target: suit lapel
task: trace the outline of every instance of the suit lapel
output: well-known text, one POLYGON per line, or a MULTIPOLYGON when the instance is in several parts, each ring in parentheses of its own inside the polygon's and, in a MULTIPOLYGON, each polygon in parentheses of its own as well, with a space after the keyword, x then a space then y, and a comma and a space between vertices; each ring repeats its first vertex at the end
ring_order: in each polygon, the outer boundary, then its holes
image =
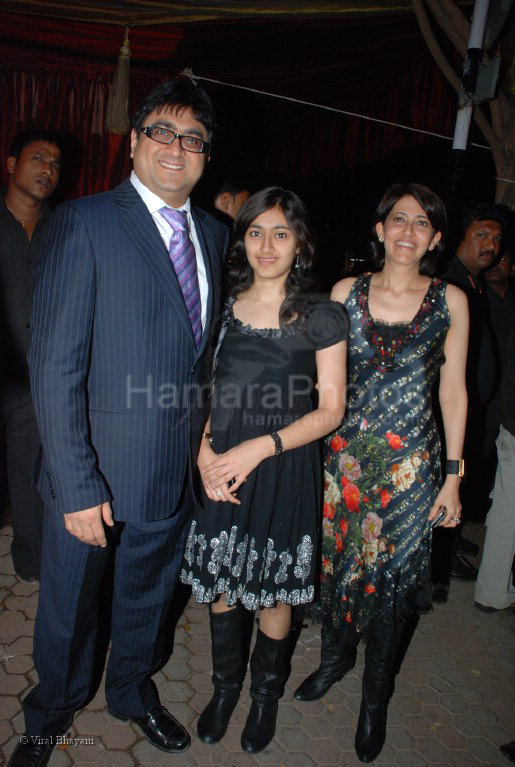
POLYGON ((114 204, 124 210, 122 222, 135 246, 141 253, 155 274, 167 296, 177 308, 177 317, 191 337, 194 344, 194 338, 191 323, 183 298, 182 291, 162 239, 154 221, 141 197, 128 178, 113 191, 114 204))
POLYGON ((206 324, 201 341, 197 356, 201 356, 208 342, 213 312, 214 283, 213 280, 213 269, 210 254, 211 239, 209 229, 204 226, 201 215, 202 211, 192 207, 192 217, 194 221, 195 228, 200 245, 205 266, 208 285, 208 298, 206 310, 206 324))

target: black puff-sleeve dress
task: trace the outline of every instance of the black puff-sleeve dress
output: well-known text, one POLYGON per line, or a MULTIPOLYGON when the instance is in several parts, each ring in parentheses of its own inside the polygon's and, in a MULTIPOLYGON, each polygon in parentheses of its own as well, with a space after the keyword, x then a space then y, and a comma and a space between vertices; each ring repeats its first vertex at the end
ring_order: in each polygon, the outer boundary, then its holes
MULTIPOLYGON (((239 600, 248 610, 274 606, 277 601, 297 605, 313 601, 322 499, 320 444, 316 441, 262 461, 237 492, 242 505, 211 501, 204 495, 202 508, 197 508, 188 538, 180 580, 191 585, 197 602, 210 602, 223 592, 230 606, 239 600)), ((342 306, 334 301, 322 300, 311 304, 306 316, 278 329, 257 329, 243 324, 233 316, 232 302, 227 305, 216 354, 211 417, 212 446, 216 453, 222 453, 244 441, 282 429, 314 409, 314 384, 316 373, 316 352, 348 338, 348 318, 342 306)))

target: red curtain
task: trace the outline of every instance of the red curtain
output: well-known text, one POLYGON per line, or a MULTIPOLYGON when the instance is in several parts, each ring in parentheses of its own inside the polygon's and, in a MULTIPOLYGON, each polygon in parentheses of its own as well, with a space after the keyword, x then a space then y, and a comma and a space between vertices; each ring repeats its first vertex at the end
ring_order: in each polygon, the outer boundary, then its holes
MULTIPOLYGON (((294 167, 301 176, 309 177, 322 171, 335 171, 345 166, 353 167, 361 163, 370 163, 381 159, 391 151, 432 140, 431 135, 402 129, 389 122, 452 137, 456 106, 454 95, 426 52, 422 51, 416 58, 411 59, 410 67, 399 67, 396 73, 388 72, 384 77, 377 77, 359 90, 353 90, 339 99, 341 109, 386 121, 380 123, 363 119, 307 108, 303 120, 296 120, 288 141, 282 148, 276 162, 279 170, 287 176, 294 167)), ((447 150, 451 143, 442 140, 442 147, 447 150)))
MULTIPOLYGON (((427 52, 413 19, 397 18, 351 24, 335 29, 329 24, 216 23, 152 27, 131 30, 130 114, 153 86, 187 66, 214 79, 283 94, 451 136, 455 110, 455 97, 427 52), (289 28, 296 37, 288 49, 284 42, 289 28), (342 28, 348 33, 342 42, 342 28)), ((5 158, 12 138, 18 130, 34 127, 63 130, 73 135, 70 181, 59 194, 74 197, 111 188, 128 174, 130 167, 128 137, 105 134, 104 125, 105 107, 124 30, 104 25, 24 17, 0 12, 0 153, 5 158)), ((428 137, 396 128, 207 83, 222 124, 213 165, 219 162, 223 174, 234 164, 261 166, 272 177, 305 178, 380 159, 393 149, 407 147, 428 137)), ((5 181, 5 159, 1 166, 5 181)))
MULTIPOLYGON (((66 153, 70 167, 65 170, 66 197, 77 197, 111 188, 127 175, 130 169, 129 146, 129 137, 105 133, 104 120, 112 74, 85 72, 16 63, 3 66, 0 76, 0 109, 2 114, 0 140, 3 158, 7 157, 10 141, 18 131, 32 128, 56 130, 71 134, 66 153)), ((130 81, 134 100, 138 99, 160 80, 155 76, 133 76, 130 81)))

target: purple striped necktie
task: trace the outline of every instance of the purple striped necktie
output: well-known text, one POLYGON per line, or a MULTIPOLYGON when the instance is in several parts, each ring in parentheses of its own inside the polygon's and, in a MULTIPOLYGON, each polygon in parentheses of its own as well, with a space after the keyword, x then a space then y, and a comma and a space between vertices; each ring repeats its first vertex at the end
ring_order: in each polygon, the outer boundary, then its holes
POLYGON ((169 255, 175 270, 189 315, 197 349, 200 345, 202 335, 201 314, 201 304, 195 252, 193 244, 190 238, 186 211, 173 209, 169 207, 162 207, 159 212, 172 228, 173 232, 169 247, 169 255))

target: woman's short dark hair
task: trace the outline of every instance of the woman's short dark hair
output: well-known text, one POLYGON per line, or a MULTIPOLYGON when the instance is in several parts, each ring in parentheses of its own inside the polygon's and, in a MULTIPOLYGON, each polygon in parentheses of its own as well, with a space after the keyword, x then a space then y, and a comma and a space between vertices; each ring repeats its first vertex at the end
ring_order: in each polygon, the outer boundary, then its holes
POLYGON ((139 107, 133 119, 133 127, 136 133, 140 134, 146 117, 156 110, 161 111, 165 109, 180 108, 178 109, 191 108, 194 118, 204 126, 208 133, 209 142, 212 143, 216 124, 215 115, 212 103, 208 95, 204 89, 196 85, 187 77, 181 77, 174 80, 165 81, 151 91, 139 107))
POLYGON ((399 199, 405 196, 411 196, 416 200, 427 216, 435 232, 441 232, 441 238, 432 251, 428 251, 422 258, 419 267, 419 273, 430 276, 434 274, 439 256, 445 244, 447 229, 447 218, 445 206, 441 198, 426 186, 412 182, 395 183, 387 189, 375 212, 373 222, 373 231, 374 239, 371 244, 372 258, 375 266, 380 270, 384 265, 385 258, 384 245, 377 239, 376 225, 384 222, 399 199))
POLYGON ((232 246, 228 257, 226 277, 228 295, 234 297, 251 287, 254 280, 254 273, 247 259, 244 240, 246 232, 259 215, 277 206, 282 212, 293 234, 298 250, 293 266, 285 282, 285 298, 280 308, 279 317, 280 326, 284 326, 296 316, 302 317, 308 306, 311 291, 313 287, 312 268, 315 249, 315 240, 306 206, 294 192, 278 187, 268 187, 250 196, 237 215, 234 225, 232 246))

